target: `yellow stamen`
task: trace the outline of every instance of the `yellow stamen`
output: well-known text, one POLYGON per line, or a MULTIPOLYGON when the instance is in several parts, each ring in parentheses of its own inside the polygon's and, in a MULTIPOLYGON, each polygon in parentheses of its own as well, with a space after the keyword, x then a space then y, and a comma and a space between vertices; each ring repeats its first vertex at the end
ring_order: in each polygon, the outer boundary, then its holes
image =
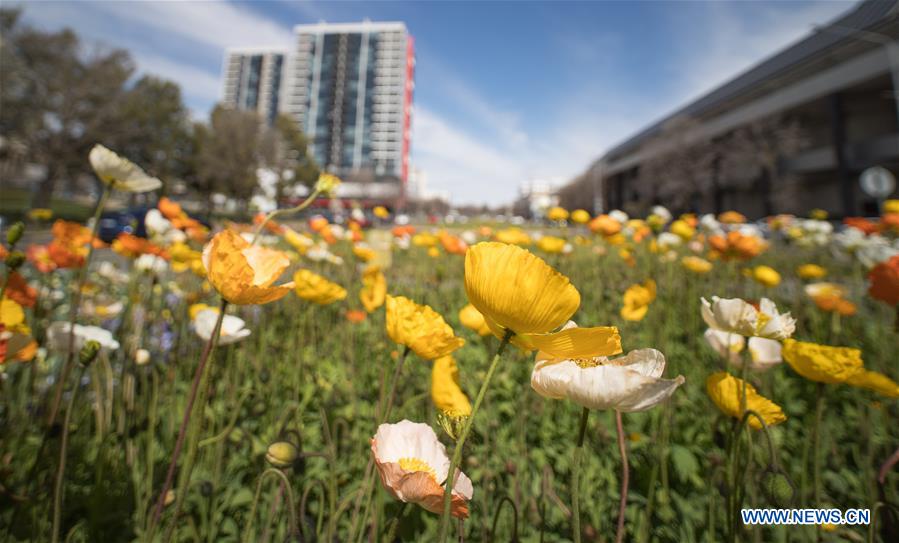
POLYGON ((430 475, 436 481, 436 471, 431 466, 421 459, 409 457, 399 459, 398 463, 403 470, 409 472, 424 472, 430 475))

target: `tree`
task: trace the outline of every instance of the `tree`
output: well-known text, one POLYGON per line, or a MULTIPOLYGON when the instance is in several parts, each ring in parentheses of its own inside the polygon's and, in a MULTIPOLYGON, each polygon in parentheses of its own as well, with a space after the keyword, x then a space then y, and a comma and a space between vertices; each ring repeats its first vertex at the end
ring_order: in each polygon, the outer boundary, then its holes
POLYGON ((21 25, 19 10, 0 10, 0 131, 4 139, 4 158, 46 166, 46 173, 36 190, 32 206, 46 207, 59 180, 71 181, 91 171, 87 158, 90 148, 96 143, 102 143, 135 161, 152 174, 165 178, 184 174, 189 163, 190 143, 188 117, 177 84, 146 76, 133 85, 128 84, 135 70, 129 52, 119 49, 94 48, 86 50, 76 34, 67 29, 57 32, 46 32, 21 25))
POLYGON ((245 210, 258 184, 257 170, 260 164, 259 151, 261 120, 255 112, 236 110, 217 105, 211 114, 209 126, 198 128, 197 137, 198 152, 196 165, 199 189, 211 199, 213 193, 219 192, 242 201, 245 210))
POLYGON ((259 153, 262 165, 272 170, 277 175, 275 199, 276 206, 283 201, 284 194, 289 185, 301 184, 310 187, 317 179, 320 171, 309 153, 307 140, 297 123, 292 117, 284 114, 277 116, 272 126, 265 130, 260 139, 259 146, 259 153))
POLYGON ((118 131, 111 142, 121 154, 128 157, 160 178, 164 184, 163 193, 171 180, 177 178, 182 179, 190 175, 194 149, 188 111, 182 100, 181 89, 176 83, 145 75, 125 93, 118 108, 118 115, 121 120, 118 131))
POLYGON ((771 193, 775 187, 779 190, 783 190, 784 181, 781 177, 779 163, 783 157, 790 156, 801 150, 806 143, 799 121, 779 115, 772 115, 751 122, 735 130, 727 139, 726 150, 723 155, 723 168, 727 178, 744 185, 752 183, 761 196, 762 211, 763 215, 771 215, 775 212, 771 193))

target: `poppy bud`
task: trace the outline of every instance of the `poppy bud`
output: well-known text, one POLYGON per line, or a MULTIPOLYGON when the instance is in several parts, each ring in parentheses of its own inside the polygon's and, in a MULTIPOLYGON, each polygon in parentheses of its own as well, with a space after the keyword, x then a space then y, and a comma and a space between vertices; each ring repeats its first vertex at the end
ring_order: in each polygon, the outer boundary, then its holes
POLYGON ((783 508, 787 508, 791 506, 795 492, 791 482, 786 475, 780 472, 767 472, 763 475, 762 482, 762 488, 768 500, 778 507, 783 508))
POLYGON ((8 229, 7 234, 7 242, 11 247, 15 245, 21 238, 24 232, 25 227, 23 223, 20 221, 15 223, 8 229))
POLYGON ((93 362, 99 352, 101 347, 100 343, 94 340, 87 340, 79 352, 79 361, 82 366, 87 367, 93 362))
POLYGON ((269 446, 265 457, 268 462, 274 467, 283 469, 292 466, 298 456, 298 451, 295 445, 289 442, 282 441, 274 443, 269 446))
POLYGON ((24 263, 25 259, 25 255, 20 251, 13 251, 6 257, 5 264, 9 270, 15 270, 19 268, 24 263))

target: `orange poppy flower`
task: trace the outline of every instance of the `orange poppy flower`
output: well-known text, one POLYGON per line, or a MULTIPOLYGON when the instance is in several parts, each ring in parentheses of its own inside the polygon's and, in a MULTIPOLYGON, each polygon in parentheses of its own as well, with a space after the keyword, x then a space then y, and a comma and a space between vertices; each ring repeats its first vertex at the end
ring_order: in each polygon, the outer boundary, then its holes
POLYGON ((294 286, 293 281, 279 285, 273 285, 291 263, 288 256, 280 251, 252 245, 232 230, 224 230, 214 236, 203 251, 203 263, 207 271, 207 278, 226 301, 240 305, 263 304, 278 300, 287 294, 294 286))
POLYGON ((396 226, 392 229, 392 233, 394 237, 399 237, 412 236, 416 231, 415 227, 410 225, 404 225, 400 226, 396 226))
POLYGON ((870 282, 868 292, 871 297, 891 305, 895 305, 899 304, 899 254, 877 265, 869 273, 868 278, 870 282))
POLYGON ((26 252, 26 258, 40 273, 50 273, 58 267, 56 263, 50 254, 47 245, 30 245, 26 252))
POLYGON ((439 240, 446 252, 450 254, 465 255, 468 248, 468 246, 461 238, 452 235, 442 230, 438 235, 439 240))
POLYGON ((848 217, 843 220, 844 225, 860 230, 867 235, 877 233, 880 229, 878 224, 863 217, 848 217))
POLYGON ((172 220, 179 218, 181 218, 186 215, 179 204, 166 197, 163 197, 159 199, 157 206, 160 211, 167 219, 172 220))
POLYGON ((90 242, 92 238, 91 231, 86 227, 78 223, 59 219, 55 221, 52 229, 52 233, 55 239, 75 246, 81 246, 90 242))
POLYGON ((367 316, 367 312, 360 310, 348 310, 345 315, 347 321, 351 323, 360 323, 366 320, 367 316))
POLYGON ((754 236, 749 235, 745 235, 737 231, 731 231, 725 236, 717 235, 709 237, 709 244, 719 255, 724 260, 734 259, 747 260, 759 255, 767 248, 767 244, 764 240, 754 236))
POLYGON ((11 299, 24 307, 34 307, 37 297, 37 291, 34 287, 29 286, 23 276, 14 270, 8 276, 6 285, 5 296, 11 299))
POLYGON ((65 241, 53 240, 47 247, 48 254, 57 268, 79 268, 84 265, 87 251, 85 248, 63 242, 65 241))
POLYGON ((606 214, 602 214, 591 220, 588 224, 591 232, 600 234, 606 237, 614 235, 621 231, 622 227, 621 223, 610 216, 606 214))
POLYGON ((112 247, 114 251, 126 257, 135 258, 144 254, 149 254, 161 257, 168 260, 169 256, 163 248, 155 244, 144 238, 141 238, 132 234, 122 233, 112 242, 112 247))
MULTIPOLYGON (((283 226, 273 220, 269 220, 266 224, 265 229, 272 233, 280 235, 283 231, 283 226)), ((265 221, 266 213, 260 212, 254 216, 253 220, 253 224, 257 226, 261 224, 265 221)))

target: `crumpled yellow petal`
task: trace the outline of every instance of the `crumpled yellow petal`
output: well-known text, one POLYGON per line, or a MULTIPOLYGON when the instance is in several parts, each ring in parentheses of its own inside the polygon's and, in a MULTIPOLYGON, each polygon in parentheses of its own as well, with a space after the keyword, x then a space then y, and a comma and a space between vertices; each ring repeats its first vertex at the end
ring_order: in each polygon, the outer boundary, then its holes
POLYGON ((575 327, 548 334, 531 334, 516 336, 518 340, 533 349, 538 349, 553 357, 569 359, 616 355, 622 352, 620 336, 617 327, 592 327, 588 328, 575 327))
POLYGON ((897 383, 885 375, 878 372, 866 370, 863 369, 849 377, 846 382, 849 385, 868 389, 890 398, 899 398, 899 383, 897 383))
MULTIPOLYGON (((715 372, 708 377, 706 383, 707 393, 714 403, 724 414, 736 418, 742 418, 743 413, 742 404, 743 392, 745 388, 746 399, 745 406, 747 410, 754 411, 760 415, 768 426, 779 424, 787 419, 780 406, 759 394, 751 384, 745 383, 744 389, 744 381, 725 372, 715 372)), ((749 416, 746 423, 752 428, 757 430, 763 427, 756 417, 749 416)))

